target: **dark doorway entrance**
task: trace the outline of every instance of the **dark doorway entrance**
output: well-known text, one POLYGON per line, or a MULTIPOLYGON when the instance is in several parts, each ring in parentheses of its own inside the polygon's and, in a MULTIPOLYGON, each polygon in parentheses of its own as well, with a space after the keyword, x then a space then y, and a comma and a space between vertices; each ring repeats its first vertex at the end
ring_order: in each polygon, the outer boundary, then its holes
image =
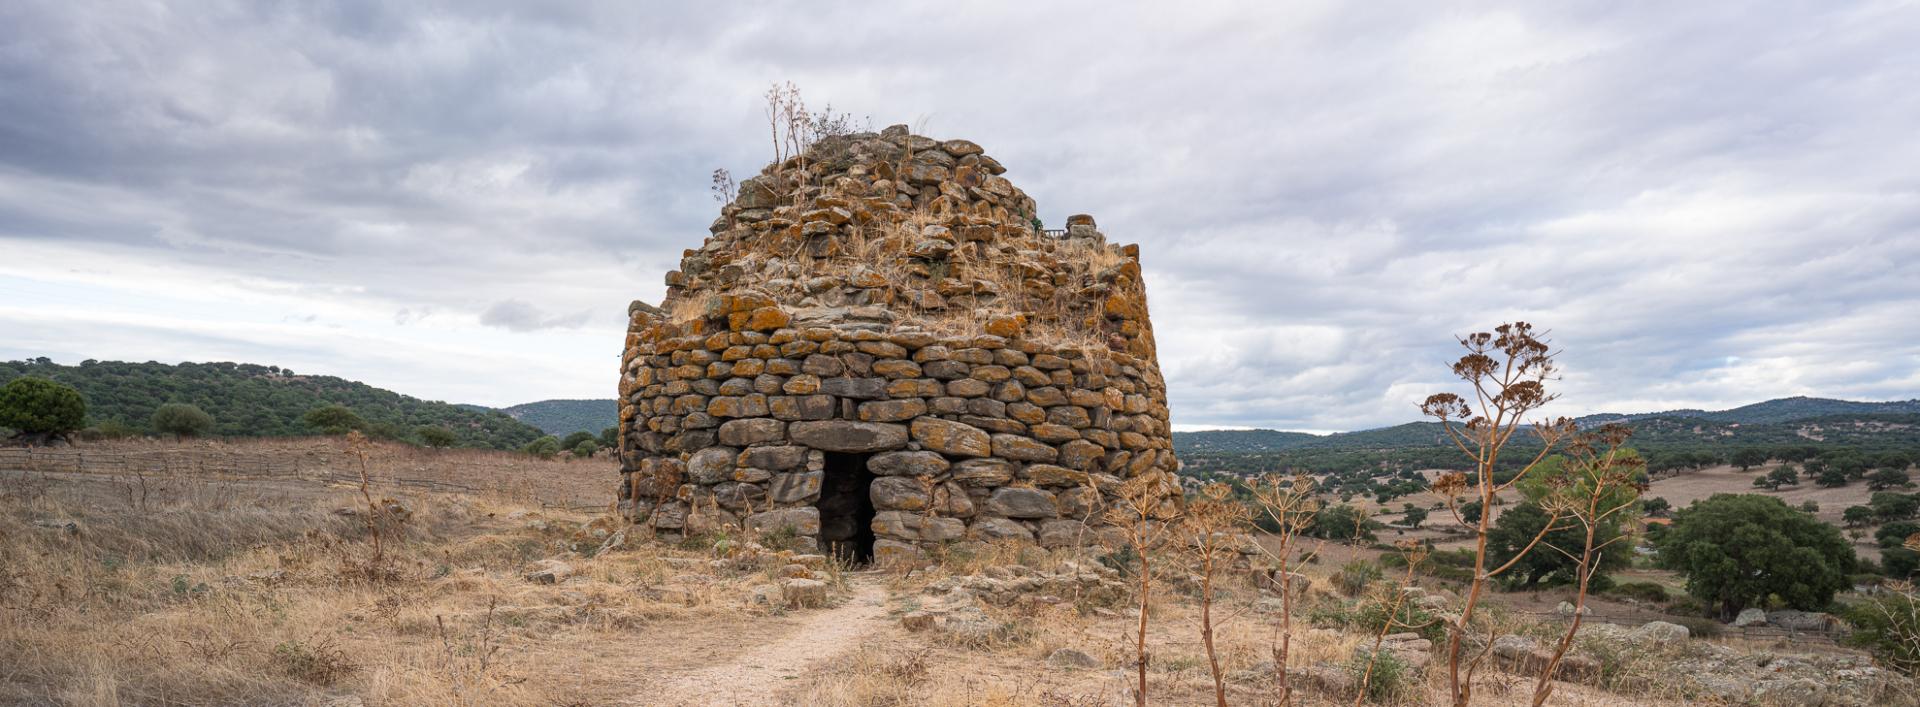
POLYGON ((821 540, 827 552, 845 562, 863 566, 872 560, 875 535, 871 527, 875 512, 870 493, 870 485, 875 477, 866 467, 870 454, 829 453, 825 453, 825 465, 822 492, 817 504, 821 522, 821 540))

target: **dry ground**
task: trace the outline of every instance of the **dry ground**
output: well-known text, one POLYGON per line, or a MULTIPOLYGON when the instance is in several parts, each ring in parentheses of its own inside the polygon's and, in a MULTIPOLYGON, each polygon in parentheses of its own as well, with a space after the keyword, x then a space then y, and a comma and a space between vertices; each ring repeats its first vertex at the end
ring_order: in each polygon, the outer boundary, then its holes
MULTIPOLYGON (((797 610, 749 601, 755 590, 779 579, 791 558, 733 537, 669 547, 638 540, 605 542, 621 525, 601 514, 555 509, 552 493, 528 493, 504 458, 467 459, 470 491, 437 491, 400 483, 419 470, 446 464, 392 450, 374 454, 376 505, 392 499, 405 514, 368 514, 358 486, 337 478, 181 474, 147 479, 143 496, 123 474, 0 471, 0 703, 83 705, 691 705, 695 704, 940 705, 1101 705, 1130 703, 1130 606, 1073 601, 986 608, 1005 635, 990 642, 963 645, 938 632, 907 632, 897 617, 932 600, 927 584, 994 564, 1019 563, 1044 571, 1081 558, 1029 548, 1005 548, 908 574, 820 569, 834 591, 829 607, 797 610), (1045 658, 1061 647, 1085 651, 1101 665, 1090 670, 1047 667, 1045 658), (567 562, 573 572, 552 585, 530 582, 526 573, 550 558, 567 562), (368 516, 377 518, 383 558, 375 563, 368 516)), ((1153 704, 1211 704, 1211 685, 1191 594, 1163 593, 1153 607, 1150 637, 1153 704)), ((1228 582, 1216 618, 1232 704, 1268 704, 1274 619, 1252 609, 1259 596, 1242 578, 1228 582)), ((607 464, 546 465, 530 462, 524 473, 585 495, 610 487, 607 464)), ((1361 635, 1324 631, 1297 639, 1293 663, 1345 660, 1361 635)), ((1675 704, 1656 693, 1628 698, 1567 684, 1555 704, 1675 704)), ((1497 673, 1486 677, 1479 704, 1522 704, 1531 683, 1497 673)), ((1388 702, 1421 705, 1435 699, 1443 685, 1436 670, 1388 702)), ((1321 588, 1333 566, 1324 563, 1307 569, 1321 588)), ((1306 704, 1335 703, 1315 694, 1306 704)))

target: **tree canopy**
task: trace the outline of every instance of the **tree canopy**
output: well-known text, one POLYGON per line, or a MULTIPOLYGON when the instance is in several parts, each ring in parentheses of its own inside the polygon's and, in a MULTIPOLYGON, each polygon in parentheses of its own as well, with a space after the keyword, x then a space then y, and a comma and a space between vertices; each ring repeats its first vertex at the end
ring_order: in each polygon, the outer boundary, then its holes
POLYGON ((0 426, 30 435, 51 436, 64 436, 85 426, 87 415, 87 401, 74 387, 38 377, 21 377, 8 382, 4 387, 0 387, 0 426))
POLYGON ((1848 577, 1856 568, 1855 554, 1839 529, 1795 510, 1776 498, 1750 494, 1717 494, 1676 512, 1671 527, 1653 538, 1660 566, 1686 574, 1689 594, 1718 608, 1728 618, 1742 609, 1764 603, 1771 595, 1797 609, 1816 610, 1825 608, 1835 593, 1848 587, 1848 577))
POLYGON ((214 428, 214 420, 210 415, 194 405, 182 403, 167 403, 156 409, 151 420, 152 427, 157 431, 183 437, 205 435, 214 428))
MULTIPOLYGON (((1542 585, 1569 584, 1577 581, 1578 554, 1585 542, 1585 530, 1576 520, 1562 516, 1532 550, 1527 552, 1504 576, 1509 585, 1532 589, 1542 585)), ((1507 509, 1496 518, 1488 536, 1488 558, 1490 567, 1498 567, 1520 554, 1547 525, 1552 516, 1534 501, 1526 501, 1507 509)), ((1628 566, 1631 552, 1625 545, 1617 545, 1599 554, 1593 581, 1597 587, 1606 587, 1608 573, 1628 566)), ((1596 528, 1595 545, 1605 544, 1622 533, 1621 523, 1603 523, 1596 528)))

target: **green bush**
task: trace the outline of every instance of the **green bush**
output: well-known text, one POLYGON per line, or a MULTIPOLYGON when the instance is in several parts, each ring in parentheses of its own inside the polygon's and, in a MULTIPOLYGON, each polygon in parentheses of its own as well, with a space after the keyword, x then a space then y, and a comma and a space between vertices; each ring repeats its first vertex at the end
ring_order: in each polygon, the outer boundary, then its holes
POLYGON ((561 451, 560 440, 552 435, 548 435, 535 440, 522 448, 522 452, 544 459, 551 459, 561 451))
POLYGON ((151 417, 151 426, 155 431, 182 437, 194 437, 203 435, 214 428, 214 419, 195 405, 179 403, 168 403, 157 408, 151 417))
POLYGON ((1855 628, 1847 640, 1848 644, 1869 650, 1879 662, 1909 675, 1920 674, 1920 643, 1914 639, 1920 638, 1920 598, 1909 592, 1889 592, 1849 606, 1843 613, 1843 617, 1855 628))
POLYGON ((1331 577, 1332 584, 1345 596, 1358 596, 1373 582, 1379 580, 1383 575, 1381 568, 1374 563, 1360 558, 1347 563, 1331 577))
POLYGON ((1393 607, 1391 601, 1362 601, 1348 617, 1349 627, 1362 629, 1369 635, 1376 634, 1383 628, 1389 628, 1388 633, 1413 632, 1437 643, 1445 639, 1446 626, 1433 613, 1414 605, 1409 597, 1402 600, 1391 616, 1392 626, 1388 627, 1389 609, 1393 607))
POLYGON ((1650 582, 1625 582, 1612 587, 1608 593, 1641 601, 1656 603, 1665 602, 1671 598, 1664 586, 1650 582))
MULTIPOLYGON (((1371 675, 1367 683, 1366 697, 1369 701, 1380 703, 1398 702, 1410 697, 1413 688, 1412 672, 1406 664, 1390 652, 1383 649, 1371 661, 1371 675)), ((1354 685, 1359 685, 1362 679, 1368 677, 1370 650, 1360 650, 1348 661, 1347 668, 1354 685)))
POLYGON ((84 428, 87 409, 86 401, 76 389, 60 383, 38 377, 20 377, 0 388, 0 426, 31 435, 62 436, 84 428))

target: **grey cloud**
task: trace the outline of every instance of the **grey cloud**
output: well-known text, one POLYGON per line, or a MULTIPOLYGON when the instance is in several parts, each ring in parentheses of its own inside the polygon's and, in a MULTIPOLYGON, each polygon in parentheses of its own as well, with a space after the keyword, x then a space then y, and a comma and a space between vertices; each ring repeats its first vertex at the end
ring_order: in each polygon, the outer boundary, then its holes
POLYGON ((592 316, 592 312, 578 312, 570 314, 549 315, 529 303, 511 299, 497 302, 481 313, 479 321, 482 325, 506 329, 515 332, 528 332, 548 329, 577 328, 585 324, 592 316))
POLYGON ((748 7, 648 3, 226 2, 132 8, 33 0, 0 6, 0 240, 83 242, 157 261, 270 279, 313 297, 359 302, 400 322, 492 301, 480 324, 515 331, 616 322, 630 299, 660 300, 662 274, 702 238, 714 212, 706 177, 717 166, 745 177, 767 156, 757 97, 770 80, 796 80, 813 103, 976 141, 1005 163, 1051 225, 1088 211, 1114 239, 1142 244, 1176 423, 1340 429, 1404 422, 1424 394, 1444 385, 1451 335, 1524 316, 1551 328, 1566 350, 1565 411, 1735 405, 1784 394, 1912 398, 1920 375, 1920 343, 1905 322, 1920 303, 1920 94, 1907 89, 1920 70, 1920 8, 1869 2, 1787 2, 1756 13, 1747 4, 1473 3, 1438 11, 1417 3, 1147 5, 972 3, 964 14, 938 4, 811 3, 748 7))

